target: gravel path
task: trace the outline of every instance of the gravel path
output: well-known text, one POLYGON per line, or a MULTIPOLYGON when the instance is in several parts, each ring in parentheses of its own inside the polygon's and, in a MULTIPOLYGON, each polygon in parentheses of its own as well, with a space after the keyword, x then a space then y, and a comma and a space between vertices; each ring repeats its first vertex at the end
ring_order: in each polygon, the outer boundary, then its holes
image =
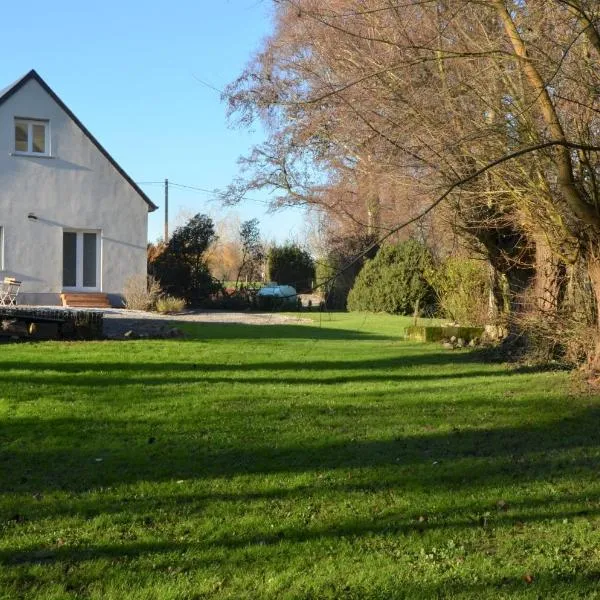
POLYGON ((253 313, 213 310, 186 311, 181 313, 164 315, 158 313, 118 309, 103 309, 104 317, 104 334, 108 337, 120 337, 128 331, 134 331, 139 334, 152 334, 167 329, 169 325, 181 322, 234 323, 256 325, 273 325, 303 323, 309 323, 311 320, 274 313, 253 313))

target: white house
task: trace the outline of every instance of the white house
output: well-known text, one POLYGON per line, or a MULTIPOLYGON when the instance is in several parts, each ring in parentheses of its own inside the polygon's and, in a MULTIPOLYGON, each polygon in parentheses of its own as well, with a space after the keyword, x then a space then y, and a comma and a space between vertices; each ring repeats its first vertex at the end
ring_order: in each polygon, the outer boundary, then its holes
POLYGON ((18 303, 53 305, 61 304, 61 294, 71 293, 73 302, 83 293, 89 294, 86 298, 98 301, 100 292, 114 304, 120 303, 126 281, 133 276, 146 273, 147 214, 157 208, 38 74, 33 70, 0 92, 0 278, 13 277, 22 282, 18 303))

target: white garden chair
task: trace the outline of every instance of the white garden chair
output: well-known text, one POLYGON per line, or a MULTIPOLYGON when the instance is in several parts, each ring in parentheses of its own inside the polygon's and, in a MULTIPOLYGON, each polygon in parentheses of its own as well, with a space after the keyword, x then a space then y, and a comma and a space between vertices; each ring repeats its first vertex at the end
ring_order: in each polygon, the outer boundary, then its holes
POLYGON ((16 306, 17 302, 17 298, 21 284, 21 282, 11 277, 5 277, 1 283, 0 281, 0 306, 16 306))

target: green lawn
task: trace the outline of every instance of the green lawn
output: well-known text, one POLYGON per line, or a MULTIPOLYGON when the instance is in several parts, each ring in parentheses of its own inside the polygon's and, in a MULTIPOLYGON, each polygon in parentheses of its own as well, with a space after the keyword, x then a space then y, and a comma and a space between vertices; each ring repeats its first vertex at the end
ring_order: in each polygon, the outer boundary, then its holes
POLYGON ((313 325, 262 326, 212 325, 187 326, 192 336, 179 340, 0 345, 0 599, 51 599, 349 598, 600 598, 600 397, 574 393, 568 373, 521 371, 479 361, 473 354, 402 341, 399 336, 408 320, 394 317, 312 314, 313 325))

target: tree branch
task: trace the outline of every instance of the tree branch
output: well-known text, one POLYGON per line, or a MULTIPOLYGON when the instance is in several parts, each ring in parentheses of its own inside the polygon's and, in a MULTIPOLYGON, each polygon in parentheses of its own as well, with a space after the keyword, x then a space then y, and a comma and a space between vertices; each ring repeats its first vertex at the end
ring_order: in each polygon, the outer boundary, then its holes
POLYGON ((524 155, 557 146, 567 149, 580 150, 600 153, 600 146, 595 146, 560 140, 556 140, 525 147, 496 159, 451 185, 425 209, 416 216, 392 228, 383 236, 379 238, 328 279, 320 283, 317 288, 329 284, 370 252, 396 233, 423 218, 437 207, 455 190, 467 184, 501 164, 518 158, 524 155))

